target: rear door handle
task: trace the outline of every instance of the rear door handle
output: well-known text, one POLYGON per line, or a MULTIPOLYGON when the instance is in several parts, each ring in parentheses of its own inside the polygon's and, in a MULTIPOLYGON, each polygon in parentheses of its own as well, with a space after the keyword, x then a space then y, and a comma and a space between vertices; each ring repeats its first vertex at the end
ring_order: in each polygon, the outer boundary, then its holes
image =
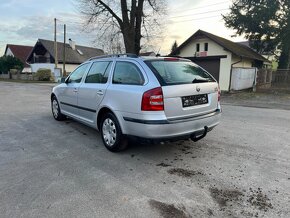
POLYGON ((75 92, 75 93, 79 91, 75 88, 74 90, 73 88, 73 92, 75 92))
POLYGON ((102 90, 98 90, 97 93, 99 95, 103 95, 103 91, 102 90))

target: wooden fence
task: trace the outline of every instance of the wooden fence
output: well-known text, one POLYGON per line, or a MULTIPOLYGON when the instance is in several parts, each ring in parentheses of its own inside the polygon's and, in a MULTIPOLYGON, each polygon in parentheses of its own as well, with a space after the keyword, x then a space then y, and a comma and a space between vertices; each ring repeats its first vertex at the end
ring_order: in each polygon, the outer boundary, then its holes
POLYGON ((287 84, 289 83, 290 85, 290 69, 285 69, 287 70, 280 70, 274 71, 272 77, 272 81, 273 85, 276 84, 287 84))
POLYGON ((257 89, 267 89, 271 88, 272 77, 272 73, 273 73, 271 69, 259 69, 257 73, 256 85, 257 89))

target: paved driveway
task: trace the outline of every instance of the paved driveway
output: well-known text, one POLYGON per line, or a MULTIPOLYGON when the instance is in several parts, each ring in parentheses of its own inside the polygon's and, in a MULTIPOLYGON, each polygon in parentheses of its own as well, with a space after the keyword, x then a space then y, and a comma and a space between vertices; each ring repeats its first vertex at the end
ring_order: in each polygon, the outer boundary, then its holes
POLYGON ((0 82, 0 217, 212 217, 290 217, 290 112, 285 110, 253 108, 224 105, 221 124, 204 139, 196 143, 185 141, 160 145, 144 145, 136 144, 126 151, 119 153, 111 153, 103 147, 99 133, 92 129, 71 120, 57 122, 52 118, 50 110, 50 86, 46 85, 11 83, 0 82))

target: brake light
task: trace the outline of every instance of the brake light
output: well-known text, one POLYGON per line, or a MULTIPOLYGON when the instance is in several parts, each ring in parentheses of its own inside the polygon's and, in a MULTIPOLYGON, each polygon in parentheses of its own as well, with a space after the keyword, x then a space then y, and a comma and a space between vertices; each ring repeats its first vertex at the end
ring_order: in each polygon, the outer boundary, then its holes
POLYGON ((166 57, 168 58, 164 58, 164 61, 179 61, 179 58, 171 57, 166 57))
POLYGON ((158 87, 147 91, 143 94, 141 106, 141 110, 144 111, 162 111, 164 110, 163 93, 161 87, 158 87))
POLYGON ((218 102, 220 102, 221 94, 220 87, 218 85, 218 102))

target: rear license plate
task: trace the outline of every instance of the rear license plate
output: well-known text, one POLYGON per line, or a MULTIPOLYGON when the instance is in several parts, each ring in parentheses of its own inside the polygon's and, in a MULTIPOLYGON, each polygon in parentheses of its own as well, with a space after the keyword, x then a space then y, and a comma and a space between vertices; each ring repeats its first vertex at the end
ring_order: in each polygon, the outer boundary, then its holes
POLYGON ((202 94, 200 95, 186 96, 182 97, 182 103, 183 107, 188 107, 197 105, 206 104, 208 103, 208 98, 207 94, 202 94))

